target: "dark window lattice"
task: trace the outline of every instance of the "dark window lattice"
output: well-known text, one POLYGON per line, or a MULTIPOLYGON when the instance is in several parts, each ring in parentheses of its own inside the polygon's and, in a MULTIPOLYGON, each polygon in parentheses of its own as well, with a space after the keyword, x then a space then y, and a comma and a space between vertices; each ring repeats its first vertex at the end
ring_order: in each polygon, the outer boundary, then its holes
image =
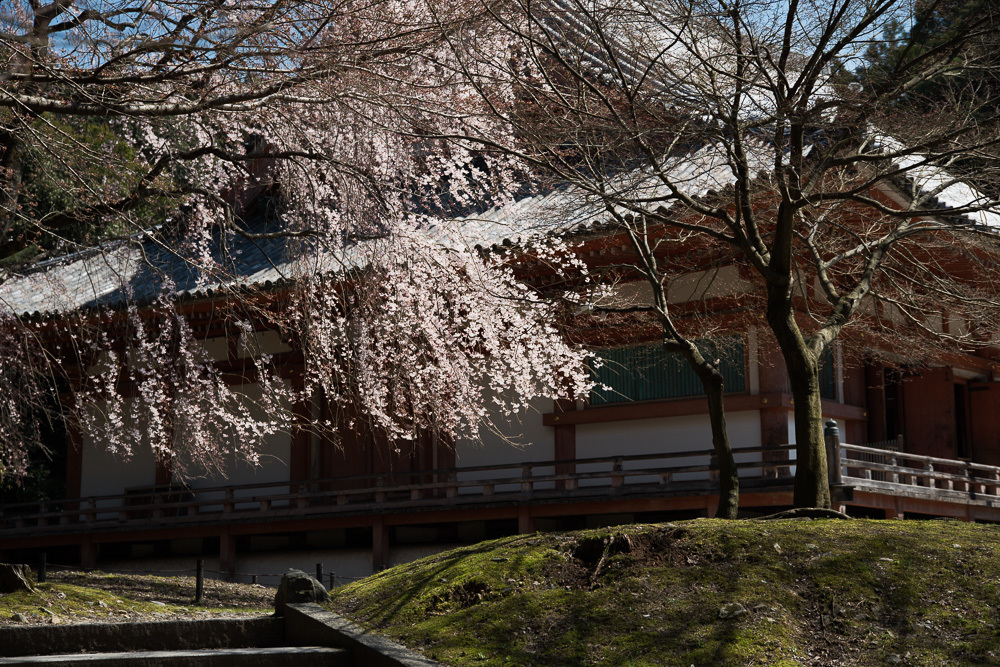
MULTIPOLYGON (((635 346, 594 350, 603 361, 599 368, 592 368, 592 376, 597 385, 591 392, 590 405, 598 405, 627 402, 688 397, 704 395, 702 384, 687 361, 678 353, 664 351, 662 344, 655 343, 635 346)), ((744 342, 736 337, 716 340, 697 342, 703 353, 721 360, 720 368, 724 377, 726 393, 746 391, 744 342)))

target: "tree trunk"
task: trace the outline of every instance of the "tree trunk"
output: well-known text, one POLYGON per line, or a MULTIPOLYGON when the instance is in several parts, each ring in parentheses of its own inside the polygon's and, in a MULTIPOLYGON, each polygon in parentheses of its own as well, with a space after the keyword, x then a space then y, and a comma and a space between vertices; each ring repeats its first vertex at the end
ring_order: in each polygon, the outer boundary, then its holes
POLYGON ((818 361, 812 353, 806 352, 813 359, 804 359, 798 354, 786 354, 785 358, 789 371, 794 407, 796 446, 796 471, 794 493, 794 506, 799 507, 830 508, 831 504, 822 414, 820 387, 818 377, 818 361), (793 370, 793 364, 800 365, 799 369, 793 370))
POLYGON ((808 345, 796 322, 790 298, 774 290, 769 297, 767 319, 776 338, 787 368, 792 392, 795 422, 796 456, 796 470, 793 502, 795 507, 807 507, 830 508, 831 504, 823 427, 818 356, 808 345))
POLYGON ((738 473, 728 436, 723 400, 723 387, 721 375, 716 371, 713 375, 713 382, 702 379, 707 396, 714 451, 719 465, 719 501, 716 513, 716 518, 737 519, 739 505, 739 482, 738 473))
POLYGON ((690 343, 692 349, 684 350, 683 354, 701 381, 707 397, 712 436, 713 446, 719 468, 719 501, 716 513, 716 518, 737 519, 739 505, 739 478, 728 435, 724 407, 724 379, 718 369, 702 356, 694 345, 690 343))
POLYGON ((22 165, 22 144, 15 132, 7 131, 5 127, 0 132, 0 248, 7 242, 8 234, 14 223, 16 218, 21 186, 22 165))

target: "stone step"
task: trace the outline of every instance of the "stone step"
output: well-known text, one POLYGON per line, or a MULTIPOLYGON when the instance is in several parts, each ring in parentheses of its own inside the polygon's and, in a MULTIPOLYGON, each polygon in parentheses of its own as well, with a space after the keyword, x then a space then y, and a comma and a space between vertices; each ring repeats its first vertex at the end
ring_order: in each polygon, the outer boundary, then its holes
POLYGON ((0 666, 19 665, 64 665, 68 667, 274 667, 286 665, 293 667, 352 667, 351 655, 346 649, 302 646, 292 647, 187 650, 171 651, 149 651, 109 653, 48 655, 11 658, 0 658, 0 666))

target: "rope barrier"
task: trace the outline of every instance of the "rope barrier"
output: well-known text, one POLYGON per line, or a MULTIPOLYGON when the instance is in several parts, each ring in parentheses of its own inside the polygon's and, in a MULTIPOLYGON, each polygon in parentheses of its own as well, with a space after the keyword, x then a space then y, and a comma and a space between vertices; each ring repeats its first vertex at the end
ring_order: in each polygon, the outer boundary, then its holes
MULTIPOLYGON (((46 563, 46 569, 57 570, 53 574, 84 574, 88 573, 157 576, 179 576, 198 577, 199 569, 154 569, 150 568, 142 569, 102 569, 85 570, 78 566, 46 563)), ((253 584, 257 584, 259 578, 268 577, 281 578, 288 572, 232 572, 201 568, 201 575, 218 575, 210 578, 217 580, 230 577, 249 578, 253 584)), ((366 576, 347 576, 331 572, 325 577, 329 580, 331 588, 339 583, 358 581, 366 578, 366 576)), ((318 564, 317 572, 322 572, 321 564, 318 564)))

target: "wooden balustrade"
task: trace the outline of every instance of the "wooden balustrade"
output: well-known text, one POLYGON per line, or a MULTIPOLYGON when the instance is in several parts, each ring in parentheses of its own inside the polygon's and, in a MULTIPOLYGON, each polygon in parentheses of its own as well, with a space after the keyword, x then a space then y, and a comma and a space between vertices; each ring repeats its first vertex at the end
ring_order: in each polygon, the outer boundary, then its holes
MULTIPOLYGON (((217 520, 236 515, 241 517, 328 513, 343 511, 382 511, 394 507, 418 508, 463 505, 478 502, 522 501, 537 496, 591 497, 609 493, 661 492, 665 490, 684 490, 694 495, 713 492, 716 483, 709 478, 714 469, 711 450, 659 453, 492 465, 311 480, 309 484, 277 482, 185 489, 183 493, 150 487, 115 495, 11 505, 0 508, 0 531, 79 530, 81 524, 94 527, 105 525, 165 525, 217 520), (575 469, 575 473, 553 473, 558 469, 575 469)), ((738 469, 764 483, 787 483, 794 462, 788 446, 781 448, 740 448, 736 453, 741 459, 751 455, 754 460, 738 464, 738 469), (785 461, 773 460, 775 453, 784 454, 785 461), (764 461, 763 451, 771 453, 771 460, 764 461)))
POLYGON ((967 495, 1000 496, 1000 468, 970 462, 919 455, 847 444, 842 444, 841 466, 845 472, 844 481, 857 486, 915 491, 944 499, 963 494, 967 495))
MULTIPOLYGON (((278 482, 186 489, 183 494, 159 489, 145 495, 132 493, 11 505, 0 508, 0 533, 92 529, 111 525, 158 526, 238 518, 299 516, 345 512, 385 512, 397 508, 411 510, 469 506, 478 503, 522 502, 540 498, 590 499, 631 494, 682 493, 696 495, 717 493, 716 467, 712 450, 516 463, 312 480, 308 483, 278 482), (555 473, 556 469, 577 471, 572 473, 555 473)), ((830 469, 842 471, 840 484, 892 493, 896 488, 953 499, 962 494, 1000 497, 1000 468, 842 443, 830 469)), ((735 449, 745 491, 789 485, 794 461, 794 446, 735 449)))

